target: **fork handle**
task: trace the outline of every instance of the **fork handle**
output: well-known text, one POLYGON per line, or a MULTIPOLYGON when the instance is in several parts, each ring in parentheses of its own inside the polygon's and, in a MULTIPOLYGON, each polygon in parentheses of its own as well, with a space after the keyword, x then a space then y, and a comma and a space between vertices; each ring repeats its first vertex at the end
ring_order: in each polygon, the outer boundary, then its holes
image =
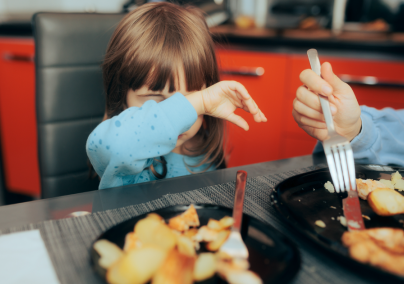
MULTIPOLYGON (((330 108, 328 97, 325 97, 320 94, 319 93, 319 97, 326 124, 329 135, 333 132, 335 132, 335 128, 330 108)), ((311 68, 317 75, 321 77, 321 67, 319 59, 317 50, 315 49, 311 49, 307 51, 307 52, 311 68)))
POLYGON ((234 223, 232 229, 233 230, 240 232, 241 228, 243 212, 244 199, 245 193, 245 189, 247 176, 247 172, 245 171, 239 170, 238 172, 237 170, 236 183, 235 196, 234 200, 233 213, 233 217, 234 223))

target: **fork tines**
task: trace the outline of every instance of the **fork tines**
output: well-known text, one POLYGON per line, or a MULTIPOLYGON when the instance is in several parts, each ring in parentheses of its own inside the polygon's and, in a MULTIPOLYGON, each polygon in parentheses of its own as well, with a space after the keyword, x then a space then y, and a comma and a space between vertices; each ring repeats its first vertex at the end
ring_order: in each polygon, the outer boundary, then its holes
POLYGON ((324 143, 324 150, 326 155, 327 161, 333 182, 336 192, 338 193, 351 190, 356 190, 356 186, 355 171, 353 154, 352 149, 349 142, 347 141, 342 143, 331 145, 327 145, 327 143, 324 143))

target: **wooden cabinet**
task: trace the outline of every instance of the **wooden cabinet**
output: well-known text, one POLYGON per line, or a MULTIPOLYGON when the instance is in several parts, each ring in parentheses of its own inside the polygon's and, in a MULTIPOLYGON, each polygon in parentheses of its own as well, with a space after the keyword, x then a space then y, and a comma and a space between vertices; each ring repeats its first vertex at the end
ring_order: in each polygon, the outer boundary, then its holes
POLYGON ((280 157, 279 151, 281 144, 280 136, 282 129, 282 125, 279 120, 282 115, 282 109, 284 98, 286 79, 286 68, 287 56, 282 54, 276 54, 218 49, 217 53, 221 75, 221 80, 234 80, 243 84, 249 92, 266 116, 269 122, 264 123, 257 123, 253 120, 252 115, 241 110, 235 112, 246 120, 250 128, 247 132, 231 123, 228 123, 228 132, 230 156, 228 163, 229 167, 237 166, 279 159, 280 157), (258 69, 258 74, 244 74, 254 72, 258 69), (261 70, 265 73, 260 74, 261 70))
POLYGON ((37 151, 37 133, 35 105, 35 92, 34 43, 32 39, 25 39, 3 38, 0 41, 0 124, 1 144, 6 186, 9 191, 35 196, 40 196, 40 184, 37 151))

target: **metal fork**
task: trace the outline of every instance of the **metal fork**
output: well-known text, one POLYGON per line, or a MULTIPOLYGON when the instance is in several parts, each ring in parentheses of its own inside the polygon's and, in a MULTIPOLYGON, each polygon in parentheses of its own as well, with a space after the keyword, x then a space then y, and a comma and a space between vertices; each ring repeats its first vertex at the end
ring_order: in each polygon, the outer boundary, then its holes
MULTIPOLYGON (((322 142, 331 176, 336 192, 338 193, 351 190, 356 190, 356 180, 354 162, 352 149, 350 143, 347 139, 336 132, 331 112, 328 98, 319 94, 320 101, 326 124, 328 132, 328 138, 322 142)), ((317 75, 321 76, 321 67, 317 51, 316 49, 309 49, 307 52, 311 67, 311 68, 317 75)))
POLYGON ((236 258, 247 259, 249 255, 247 248, 242 239, 240 233, 242 221, 243 209, 244 202, 245 188, 247 176, 247 172, 239 170, 241 171, 237 171, 236 182, 235 196, 234 200, 233 213, 233 218, 234 222, 229 236, 225 243, 221 246, 219 251, 225 253, 232 258, 236 258))

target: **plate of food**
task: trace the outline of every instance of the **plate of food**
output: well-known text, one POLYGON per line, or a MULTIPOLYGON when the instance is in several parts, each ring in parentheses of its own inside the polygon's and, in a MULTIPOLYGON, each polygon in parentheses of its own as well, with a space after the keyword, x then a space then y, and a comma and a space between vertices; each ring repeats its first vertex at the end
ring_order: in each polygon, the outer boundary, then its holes
POLYGON ((347 197, 347 193, 335 193, 328 168, 316 170, 291 177, 275 185, 273 197, 275 207, 282 217, 296 229, 330 252, 344 263, 354 268, 360 273, 372 274, 373 278, 383 281, 399 282, 404 280, 404 191, 403 168, 377 165, 356 165, 357 188, 365 230, 348 232, 343 210, 342 200, 347 197))
POLYGON ((91 249, 92 264, 96 272, 108 283, 150 283, 155 284, 184 283, 202 283, 206 284, 223 283, 285 283, 294 277, 300 267, 300 255, 296 246, 274 228, 246 214, 243 214, 241 234, 249 252, 248 262, 235 259, 229 259, 220 254, 219 249, 229 235, 233 221, 231 209, 219 206, 202 204, 173 206, 159 210, 127 220, 111 228, 98 237, 94 242, 91 249))

